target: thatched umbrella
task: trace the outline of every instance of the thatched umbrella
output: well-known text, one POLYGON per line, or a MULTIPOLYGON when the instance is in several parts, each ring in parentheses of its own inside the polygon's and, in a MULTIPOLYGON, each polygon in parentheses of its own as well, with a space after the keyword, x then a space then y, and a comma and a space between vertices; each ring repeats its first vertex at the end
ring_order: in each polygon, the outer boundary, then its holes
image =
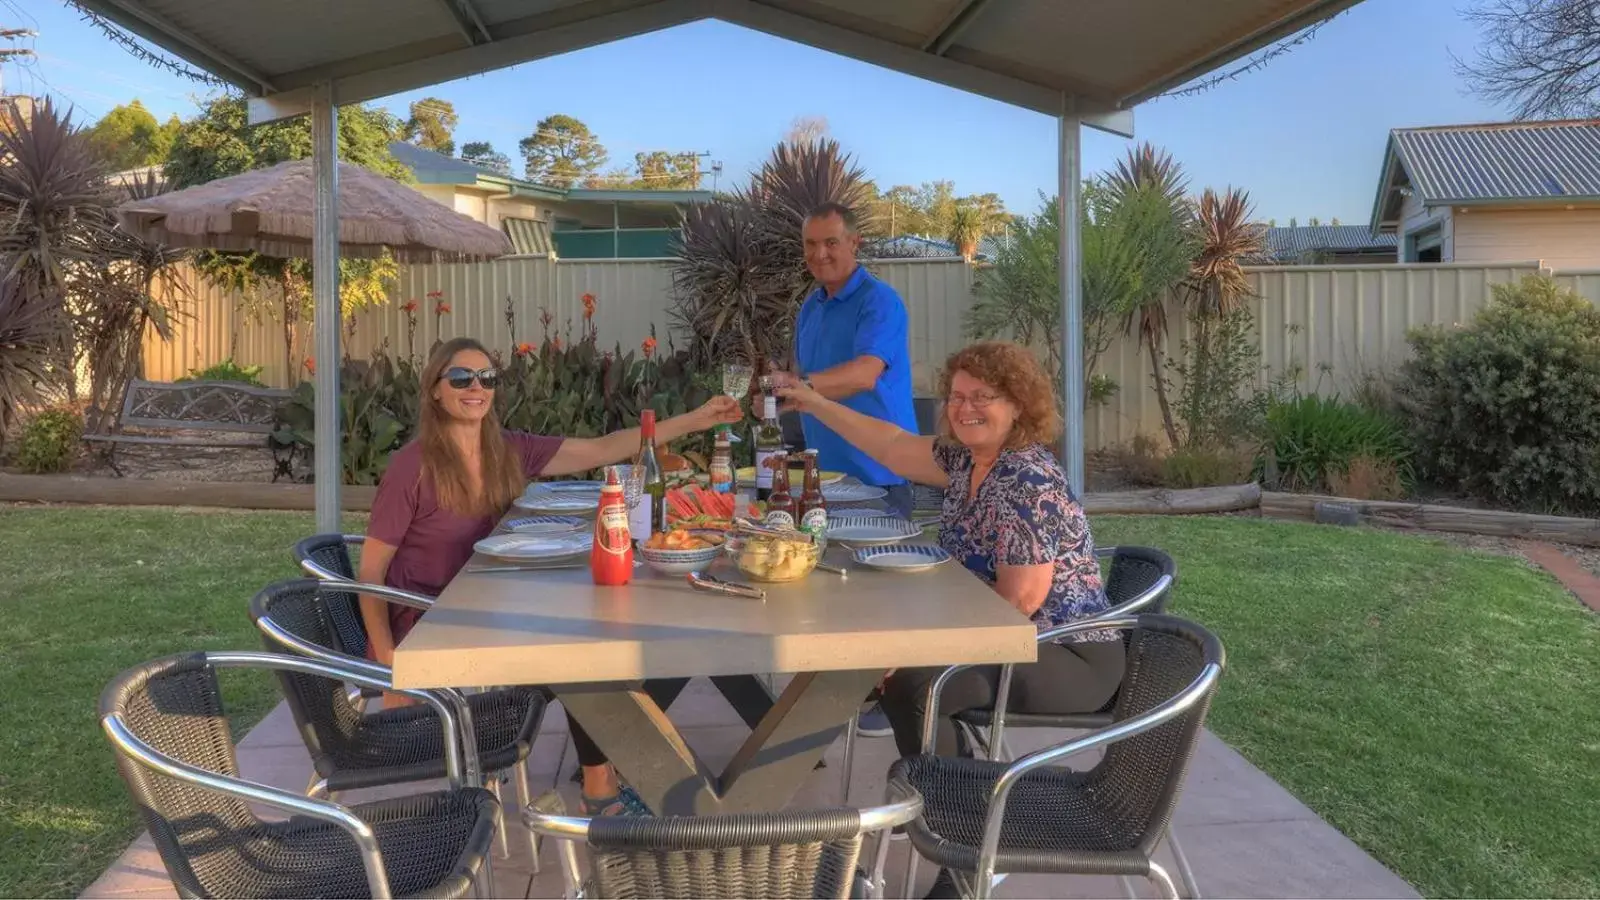
MULTIPOLYGON (((273 257, 311 257, 314 228, 315 179, 310 158, 255 170, 147 199, 126 202, 116 209, 122 227, 150 241, 167 245, 256 252, 273 257)), ((404 185, 350 163, 340 162, 338 171, 339 253, 345 257, 377 257, 386 249, 400 262, 428 262, 500 257, 514 252, 507 236, 404 185)))

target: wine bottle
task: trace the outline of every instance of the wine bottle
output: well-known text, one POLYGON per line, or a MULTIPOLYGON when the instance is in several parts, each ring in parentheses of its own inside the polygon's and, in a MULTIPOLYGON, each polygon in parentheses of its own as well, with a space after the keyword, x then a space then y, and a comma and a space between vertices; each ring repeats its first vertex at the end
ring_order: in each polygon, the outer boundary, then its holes
POLYGON ((771 465, 783 462, 782 458, 785 454, 782 432, 778 417, 776 396, 769 394, 764 397, 763 419, 755 430, 753 443, 755 450, 754 464, 756 476, 757 499, 765 502, 772 492, 774 471, 771 465))
POLYGON ((641 447, 633 462, 633 477, 640 486, 639 495, 629 513, 629 525, 632 538, 641 543, 648 541, 653 533, 665 529, 665 478, 655 450, 656 423, 654 410, 646 409, 640 413, 641 447))

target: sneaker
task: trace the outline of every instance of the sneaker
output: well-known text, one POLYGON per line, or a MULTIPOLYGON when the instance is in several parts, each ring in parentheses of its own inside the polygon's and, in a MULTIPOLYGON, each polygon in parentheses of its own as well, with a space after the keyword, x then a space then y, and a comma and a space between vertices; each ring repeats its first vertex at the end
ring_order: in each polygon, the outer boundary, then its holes
POLYGON ((880 706, 875 704, 869 709, 861 713, 858 718, 857 727, 857 734, 864 737, 883 737, 893 735, 893 730, 887 717, 880 706))

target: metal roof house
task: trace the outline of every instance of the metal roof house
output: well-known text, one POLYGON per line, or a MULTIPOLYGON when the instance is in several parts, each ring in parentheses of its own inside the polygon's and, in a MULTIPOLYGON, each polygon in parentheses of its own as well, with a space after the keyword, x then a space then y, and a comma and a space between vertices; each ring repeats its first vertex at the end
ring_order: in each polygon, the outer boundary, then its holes
POLYGON ((1257 265, 1376 264, 1396 262, 1398 238, 1393 234, 1376 234, 1366 225, 1317 225, 1283 227, 1263 226, 1265 247, 1259 258, 1250 261, 1257 265))
POLYGON ((700 190, 627 190, 565 189, 521 179, 400 141, 390 143, 390 152, 412 171, 418 191, 480 222, 505 231, 518 254, 554 254, 563 258, 655 258, 669 255, 669 240, 677 231, 680 211, 686 204, 710 201, 713 192, 700 190))
POLYGON ((1593 119, 1396 129, 1390 134, 1371 222, 1373 232, 1396 235, 1402 262, 1496 262, 1538 259, 1553 268, 1590 268, 1600 266, 1600 119, 1593 119))

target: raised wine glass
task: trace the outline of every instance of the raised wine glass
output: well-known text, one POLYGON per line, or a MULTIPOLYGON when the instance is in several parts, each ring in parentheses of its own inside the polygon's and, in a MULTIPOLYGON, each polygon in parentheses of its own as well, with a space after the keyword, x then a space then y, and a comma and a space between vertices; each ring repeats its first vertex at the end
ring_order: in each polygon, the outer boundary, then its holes
MULTIPOLYGON (((748 393, 753 374, 753 368, 749 365, 738 363, 731 363, 724 366, 722 372, 722 386, 724 394, 738 401, 743 399, 748 393)), ((737 442, 741 440, 729 425, 723 425, 718 427, 728 434, 731 442, 737 442)))

